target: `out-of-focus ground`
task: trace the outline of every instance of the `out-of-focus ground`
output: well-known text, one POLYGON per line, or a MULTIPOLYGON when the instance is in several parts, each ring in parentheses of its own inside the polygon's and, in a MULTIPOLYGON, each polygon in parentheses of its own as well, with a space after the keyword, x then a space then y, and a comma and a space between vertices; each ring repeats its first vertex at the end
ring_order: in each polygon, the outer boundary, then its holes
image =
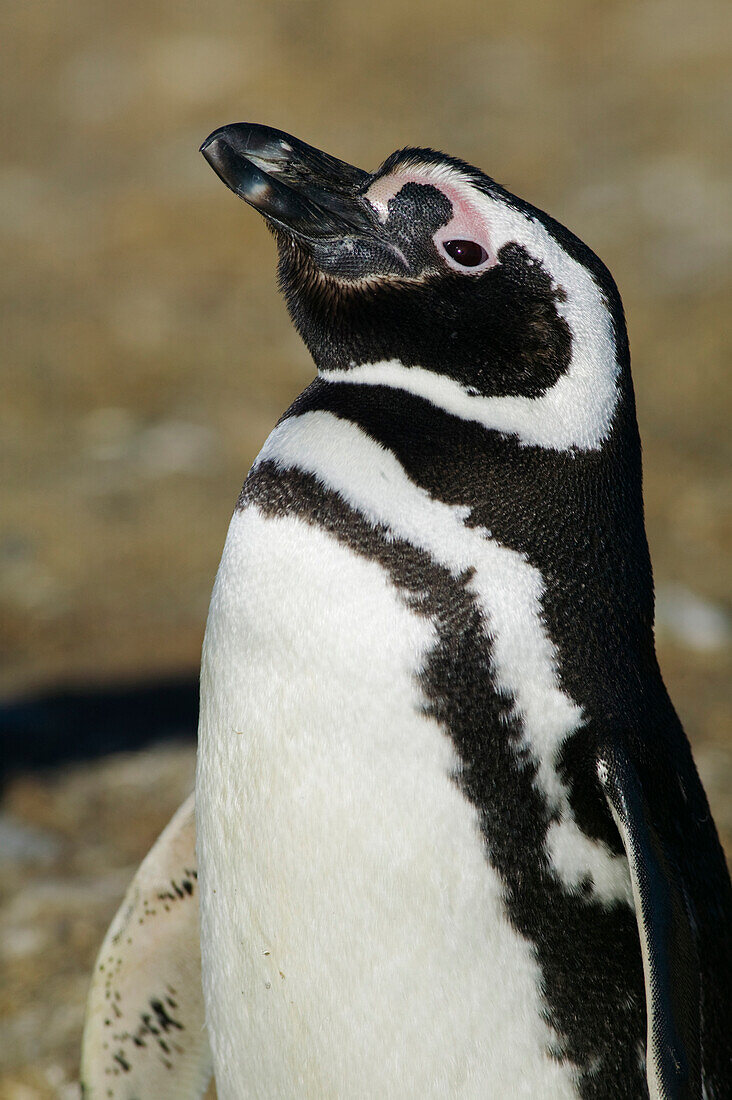
MULTIPOLYGON (((482 3, 213 0, 205 5, 158 0, 120 4, 52 1, 6 7, 2 85, 5 117, 0 182, 3 396, 0 406, 2 476, 0 697, 6 701, 62 683, 85 687, 196 672, 208 597, 230 513, 246 469, 281 410, 311 378, 312 368, 276 294, 273 245, 260 219, 225 190, 195 150, 212 128, 235 119, 267 122, 369 169, 402 144, 434 146, 467 158, 577 231, 607 262, 621 287, 628 316, 645 461, 648 528, 660 597, 659 649, 662 667, 689 734, 725 843, 732 846, 729 551, 730 289, 730 7, 726 0, 482 3)), ((6 783, 0 810, 0 1096, 5 1100, 76 1097, 83 1004, 95 952, 134 867, 193 782, 192 720, 180 726, 188 741, 63 765, 19 769, 6 783)), ((60 730, 74 750, 74 721, 60 730)))

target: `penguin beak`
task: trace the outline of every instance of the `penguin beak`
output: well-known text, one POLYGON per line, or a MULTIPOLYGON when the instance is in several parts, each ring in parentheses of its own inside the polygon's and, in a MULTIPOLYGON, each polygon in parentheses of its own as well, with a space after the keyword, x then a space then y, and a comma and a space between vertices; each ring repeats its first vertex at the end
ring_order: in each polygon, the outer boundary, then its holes
POLYGON ((373 209, 357 192, 370 177, 365 171, 334 158, 277 129, 257 124, 241 123, 228 125, 216 130, 203 142, 200 151, 223 182, 275 226, 299 238, 310 241, 323 241, 353 237, 381 237, 380 226, 373 209))

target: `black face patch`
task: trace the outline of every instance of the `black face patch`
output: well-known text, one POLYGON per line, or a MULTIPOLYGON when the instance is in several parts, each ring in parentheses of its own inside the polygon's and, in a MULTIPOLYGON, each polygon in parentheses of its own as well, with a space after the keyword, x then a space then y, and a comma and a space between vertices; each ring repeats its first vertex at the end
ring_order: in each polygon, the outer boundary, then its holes
MULTIPOLYGON (((452 205, 445 195, 434 186, 409 182, 388 203, 388 216, 383 225, 383 239, 353 236, 337 240, 330 239, 301 242, 296 246, 318 271, 348 285, 376 277, 417 277, 429 270, 439 270, 440 262, 432 237, 437 230, 452 218, 452 205)), ((280 240, 286 251, 290 250, 289 238, 285 234, 280 240)))
MULTIPOLYGON (((275 229, 280 249, 279 277, 292 319, 320 369, 340 369, 385 359, 446 374, 477 394, 538 397, 565 372, 571 356, 571 334, 558 308, 564 297, 562 286, 553 286, 549 273, 516 240, 503 246, 496 266, 482 273, 454 271, 439 255, 432 236, 451 219, 452 203, 437 186, 410 181, 389 201, 387 222, 376 222, 374 235, 316 242, 299 240, 282 230, 275 229)), ((473 166, 433 150, 408 148, 392 154, 378 171, 361 183, 351 194, 374 214, 365 196, 375 181, 402 170, 406 172, 432 165, 454 170, 482 195, 508 209, 539 222, 569 258, 588 269, 613 319, 616 341, 624 340, 624 311, 611 274, 595 254, 564 226, 509 192, 473 166)))
POLYGON ((453 216, 453 206, 449 199, 435 186, 408 181, 388 203, 388 216, 384 225, 386 231, 404 253, 414 274, 421 274, 428 269, 438 270, 440 262, 433 238, 438 229, 447 224, 453 216))
MULTIPOLYGON (((558 308, 565 296, 562 288, 554 285, 549 272, 518 242, 508 242, 499 251, 496 264, 479 273, 466 274, 449 267, 435 244, 434 235, 454 217, 452 201, 436 185, 409 181, 388 201, 386 221, 377 225, 381 236, 351 237, 336 241, 295 241, 291 236, 279 233, 280 254, 279 277, 292 319, 320 369, 337 370, 387 359, 443 374, 477 395, 539 397, 568 369, 571 356, 571 333, 558 308)), ((474 184, 500 202, 523 210, 524 206, 484 176, 474 184)), ((364 197, 376 179, 389 170, 389 162, 360 189, 364 197)))
POLYGON ((557 307, 563 296, 543 267, 518 243, 508 243, 498 253, 498 263, 481 274, 466 276, 443 267, 431 238, 435 230, 449 220, 448 202, 437 189, 406 185, 389 205, 395 235, 401 243, 415 202, 431 211, 428 237, 410 245, 413 261, 423 264, 422 281, 387 279, 352 285, 325 280, 314 270, 312 258, 298 246, 281 250, 280 277, 292 319, 320 369, 345 369, 362 363, 396 359, 406 366, 416 366, 448 376, 476 394, 539 397, 567 370, 571 355, 571 333, 557 307), (425 197, 415 191, 435 192, 425 197))

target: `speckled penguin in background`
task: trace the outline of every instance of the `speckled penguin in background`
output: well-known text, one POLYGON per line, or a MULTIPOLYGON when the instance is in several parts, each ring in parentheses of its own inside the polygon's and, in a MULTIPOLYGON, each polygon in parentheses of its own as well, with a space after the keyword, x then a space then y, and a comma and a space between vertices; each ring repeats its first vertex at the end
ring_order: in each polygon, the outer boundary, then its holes
POLYGON ((91 993, 83 1062, 84 1084, 91 1098, 199 1097, 212 1061, 221 1100, 312 1098, 707 1098, 730 1097, 730 885, 722 853, 684 733, 665 691, 654 654, 652 578, 643 522, 640 451, 622 306, 612 278, 597 257, 566 229, 464 163, 429 150, 403 149, 371 176, 272 128, 241 123, 215 131, 202 152, 225 183, 264 215, 278 242, 280 279, 291 315, 318 368, 318 377, 283 416, 256 459, 236 507, 215 586, 204 645, 196 815, 205 1034, 198 962, 191 808, 176 818, 147 859, 103 947, 91 993))

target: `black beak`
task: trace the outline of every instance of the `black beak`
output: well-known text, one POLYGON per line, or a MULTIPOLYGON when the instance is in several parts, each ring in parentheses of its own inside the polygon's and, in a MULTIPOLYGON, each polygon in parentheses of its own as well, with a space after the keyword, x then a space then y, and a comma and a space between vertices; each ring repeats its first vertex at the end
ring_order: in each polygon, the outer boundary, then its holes
POLYGON ((313 241, 358 236, 379 237, 380 225, 372 208, 358 193, 369 177, 366 172, 330 156, 279 130, 258 124, 241 123, 228 125, 214 131, 201 145, 201 152, 217 174, 228 187, 277 226, 298 237, 313 241))

